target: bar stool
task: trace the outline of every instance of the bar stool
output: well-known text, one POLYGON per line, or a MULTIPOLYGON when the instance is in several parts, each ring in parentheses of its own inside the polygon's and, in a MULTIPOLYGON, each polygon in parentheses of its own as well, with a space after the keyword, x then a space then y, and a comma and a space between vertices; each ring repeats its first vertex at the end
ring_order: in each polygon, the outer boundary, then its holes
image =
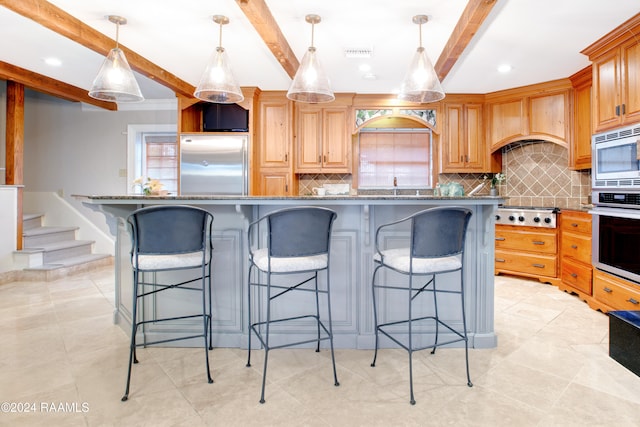
MULTIPOLYGON (((208 351, 212 349, 211 302, 211 264, 213 247, 211 241, 213 215, 207 211, 196 207, 177 205, 143 207, 132 213, 127 220, 131 230, 132 241, 131 260, 133 272, 133 299, 131 339, 126 388, 122 401, 128 400, 133 362, 137 364, 136 347, 203 337, 207 378, 209 383, 213 382, 210 372, 208 351), (147 297, 171 290, 181 290, 201 293, 201 313, 190 313, 180 316, 156 318, 145 320, 144 315, 140 316, 138 307, 147 297), (149 324, 195 318, 202 318, 202 332, 198 334, 153 341, 136 342, 136 335, 139 327, 149 324), (168 283, 159 283, 157 273, 191 269, 193 273, 187 273, 175 282, 167 278, 168 283), (194 279, 181 280, 194 276, 194 279)), ((171 298, 170 294, 164 294, 164 298, 171 298)))
POLYGON ((320 352, 320 341, 329 340, 333 367, 334 385, 338 386, 333 343, 330 296, 330 241, 332 225, 337 216, 333 210, 317 207, 296 207, 278 210, 268 214, 251 223, 248 228, 249 250, 248 294, 248 322, 250 329, 249 333, 247 367, 251 367, 251 337, 253 332, 264 349, 264 363, 260 404, 265 402, 265 387, 269 354, 270 350, 316 342, 316 352, 320 352), (283 326, 292 321, 298 326, 301 319, 312 319, 317 329, 312 339, 288 339, 281 337, 269 337, 273 333, 272 328, 283 326), (282 304, 286 304, 286 309, 294 311, 293 307, 304 307, 302 300, 293 296, 304 294, 315 296, 315 310, 311 313, 301 313, 288 317, 274 317, 272 307, 276 299, 282 304), (257 319, 252 320, 252 293, 257 293, 261 298, 257 319), (326 295, 327 320, 325 324, 320 317, 319 295, 326 295), (254 242, 259 236, 260 226, 266 226, 266 247, 258 248, 254 242), (326 288, 319 287, 318 274, 321 270, 326 272, 326 288), (294 280, 294 284, 283 283, 288 277, 289 281, 294 280), (264 309, 264 318, 260 318, 264 309))
POLYGON ((468 341, 464 305, 464 249, 467 226, 472 214, 471 210, 459 207, 435 207, 421 211, 403 219, 382 225, 377 228, 375 239, 376 251, 373 258, 376 265, 372 277, 373 308, 375 327, 375 351, 371 366, 375 367, 379 344, 379 334, 383 334, 409 353, 410 404, 414 405, 413 376, 412 356, 414 351, 432 348, 431 354, 435 353, 436 347, 463 341, 465 349, 467 384, 471 388, 468 357, 468 341), (394 293, 406 294, 407 310, 405 319, 379 323, 379 318, 376 295, 380 296, 380 290, 385 290, 385 296, 394 293), (457 330, 442 320, 438 313, 438 294, 459 294, 462 319, 462 330, 457 330), (410 247, 394 248, 382 248, 380 232, 403 226, 410 226, 410 247), (377 274, 382 269, 388 269, 408 277, 408 284, 376 283, 377 274), (460 283, 454 289, 437 287, 437 277, 442 274, 460 271, 460 283), (417 325, 430 326, 435 329, 433 342, 428 345, 415 345, 413 341, 414 334, 425 335, 425 329, 415 331, 417 325), (433 300, 433 314, 426 315, 425 310, 414 310, 414 304, 421 302, 418 296, 432 294, 433 300), (453 336, 444 341, 439 341, 440 327, 444 327, 453 336))

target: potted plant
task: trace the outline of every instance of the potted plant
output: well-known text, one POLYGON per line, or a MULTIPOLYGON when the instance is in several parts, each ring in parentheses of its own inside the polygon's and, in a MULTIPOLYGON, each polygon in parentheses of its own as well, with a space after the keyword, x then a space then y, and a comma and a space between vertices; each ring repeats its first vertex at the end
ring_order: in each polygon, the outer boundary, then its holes
MULTIPOLYGON (((490 184, 490 193, 488 193, 492 196, 498 196, 498 190, 496 186, 506 180, 506 176, 504 173, 500 172, 500 173, 493 174, 490 179, 491 179, 490 184)), ((486 175, 485 178, 487 178, 486 175)))

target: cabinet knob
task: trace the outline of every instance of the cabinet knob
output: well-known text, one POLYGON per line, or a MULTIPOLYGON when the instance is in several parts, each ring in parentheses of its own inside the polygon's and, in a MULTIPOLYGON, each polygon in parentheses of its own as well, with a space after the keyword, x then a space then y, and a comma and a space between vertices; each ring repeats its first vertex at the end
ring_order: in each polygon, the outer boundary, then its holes
POLYGON ((503 237, 496 237, 495 240, 498 241, 502 241, 507 240, 503 237))
POLYGON ((628 300, 626 301, 629 302, 635 305, 636 305, 640 304, 638 301, 633 298, 631 298, 628 300))
POLYGON ((571 223, 571 226, 574 227, 578 227, 578 224, 576 223, 571 223))
POLYGON ((605 288, 604 286, 603 291, 607 293, 612 293, 612 290, 610 288, 606 287, 605 288))
POLYGON ((506 261, 503 259, 499 258, 495 258, 495 261, 498 262, 504 263, 506 261))
POLYGON ((571 277, 576 278, 579 276, 575 273, 571 273, 571 275, 570 273, 571 277))
POLYGON ((573 249, 577 249, 579 247, 576 245, 571 245, 572 250, 573 249))
POLYGON ((545 265, 543 264, 533 263, 532 266, 538 268, 545 268, 545 265))
POLYGON ((543 241, 533 241, 532 243, 535 245, 543 245, 546 243, 543 241))

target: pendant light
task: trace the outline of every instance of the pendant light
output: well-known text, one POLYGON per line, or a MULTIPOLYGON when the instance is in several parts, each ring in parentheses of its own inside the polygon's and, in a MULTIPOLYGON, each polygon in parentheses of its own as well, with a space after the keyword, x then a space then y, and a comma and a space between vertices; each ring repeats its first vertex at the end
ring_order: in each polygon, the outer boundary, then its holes
POLYGON ((329 80, 320 63, 316 53, 316 49, 313 45, 314 39, 314 26, 321 21, 320 16, 313 14, 305 16, 305 22, 312 24, 311 45, 305 54, 292 82, 287 94, 287 98, 296 101, 310 103, 321 103, 334 101, 335 97, 331 89, 329 80))
POLYGON ((434 102, 443 99, 445 95, 435 70, 422 45, 422 25, 428 21, 427 15, 417 15, 413 17, 412 22, 419 25, 420 31, 419 30, 420 43, 403 82, 398 98, 406 101, 420 103, 434 102))
POLYGON ((215 103, 237 103, 242 101, 244 97, 237 83, 234 78, 229 65, 229 61, 221 42, 222 36, 222 26, 229 23, 228 17, 221 15, 213 15, 213 21, 219 25, 219 44, 209 61, 194 93, 195 97, 204 101, 215 103))
POLYGON ((119 31, 119 27, 126 24, 127 20, 121 16, 109 15, 108 17, 109 21, 116 24, 116 47, 110 50, 109 54, 105 59, 93 83, 88 95, 93 98, 105 101, 116 102, 142 102, 144 99, 134 75, 126 59, 123 51, 118 47, 119 31))

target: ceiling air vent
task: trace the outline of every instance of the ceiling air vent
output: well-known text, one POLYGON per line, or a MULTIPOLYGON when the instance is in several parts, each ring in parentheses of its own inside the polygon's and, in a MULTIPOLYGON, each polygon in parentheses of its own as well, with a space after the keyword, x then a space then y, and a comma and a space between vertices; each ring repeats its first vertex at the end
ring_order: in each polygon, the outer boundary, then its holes
POLYGON ((344 54, 346 58, 370 58, 372 57, 373 49, 371 48, 345 48, 344 50, 344 54))

